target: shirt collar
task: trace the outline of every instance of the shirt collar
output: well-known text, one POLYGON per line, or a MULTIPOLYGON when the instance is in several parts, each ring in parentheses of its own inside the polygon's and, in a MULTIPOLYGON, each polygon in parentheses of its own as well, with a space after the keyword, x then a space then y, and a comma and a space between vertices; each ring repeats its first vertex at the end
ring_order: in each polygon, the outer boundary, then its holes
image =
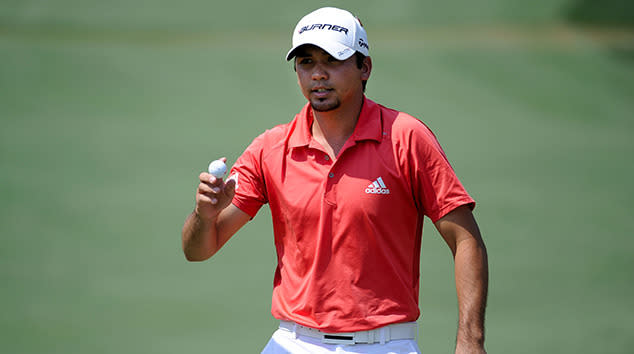
MULTIPOLYGON (((372 140, 380 142, 382 138, 382 123, 380 106, 376 103, 368 98, 364 97, 364 103, 354 131, 351 137, 356 142, 364 140, 372 140)), ((310 130, 313 120, 312 110, 308 102, 295 117, 294 122, 294 128, 289 139, 289 147, 293 148, 303 146, 309 146, 312 139, 312 135, 310 130)))

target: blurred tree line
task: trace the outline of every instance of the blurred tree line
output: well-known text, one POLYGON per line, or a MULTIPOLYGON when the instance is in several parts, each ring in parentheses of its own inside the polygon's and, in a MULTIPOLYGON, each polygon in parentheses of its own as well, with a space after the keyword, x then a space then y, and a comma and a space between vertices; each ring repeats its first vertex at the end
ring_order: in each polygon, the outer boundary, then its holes
POLYGON ((568 19, 577 24, 615 26, 634 27, 634 0, 577 0, 572 5, 567 14, 568 19))

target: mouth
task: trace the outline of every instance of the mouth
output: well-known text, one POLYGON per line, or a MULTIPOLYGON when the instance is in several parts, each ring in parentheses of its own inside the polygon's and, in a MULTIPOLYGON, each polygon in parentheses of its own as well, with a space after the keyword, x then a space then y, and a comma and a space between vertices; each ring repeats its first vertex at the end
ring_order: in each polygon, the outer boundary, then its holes
POLYGON ((314 88, 310 91, 317 97, 324 97, 328 95, 333 89, 325 87, 317 87, 315 88, 314 88))

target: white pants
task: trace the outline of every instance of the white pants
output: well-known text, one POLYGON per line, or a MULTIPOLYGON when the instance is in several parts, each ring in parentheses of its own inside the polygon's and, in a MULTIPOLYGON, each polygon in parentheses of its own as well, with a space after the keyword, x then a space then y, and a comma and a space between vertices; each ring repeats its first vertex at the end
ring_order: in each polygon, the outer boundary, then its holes
POLYGON ((370 344, 339 345, 322 343, 320 339, 299 335, 280 327, 273 335, 261 354, 316 354, 339 353, 378 354, 421 354, 416 341, 411 339, 401 340, 393 340, 383 344, 378 343, 370 344))

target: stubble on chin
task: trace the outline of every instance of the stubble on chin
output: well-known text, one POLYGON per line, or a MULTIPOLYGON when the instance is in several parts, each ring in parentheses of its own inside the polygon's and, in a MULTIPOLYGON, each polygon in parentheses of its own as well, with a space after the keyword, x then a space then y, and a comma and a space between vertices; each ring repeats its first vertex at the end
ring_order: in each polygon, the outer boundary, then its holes
POLYGON ((311 107, 314 111, 319 112, 326 112, 334 110, 340 107, 340 102, 339 100, 335 100, 331 102, 316 100, 311 100, 311 107))

